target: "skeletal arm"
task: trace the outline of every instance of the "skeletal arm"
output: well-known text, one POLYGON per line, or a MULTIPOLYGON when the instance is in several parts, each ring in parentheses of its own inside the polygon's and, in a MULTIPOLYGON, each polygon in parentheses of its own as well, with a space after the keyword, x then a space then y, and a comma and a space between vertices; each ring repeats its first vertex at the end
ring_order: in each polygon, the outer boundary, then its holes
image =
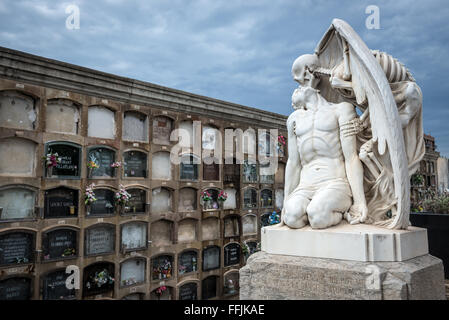
POLYGON ((301 168, 300 159, 297 146, 296 135, 294 131, 295 127, 295 121, 296 111, 290 115, 287 121, 288 139, 288 158, 285 171, 285 183, 284 190, 285 194, 284 199, 288 199, 287 198, 299 184, 301 168))

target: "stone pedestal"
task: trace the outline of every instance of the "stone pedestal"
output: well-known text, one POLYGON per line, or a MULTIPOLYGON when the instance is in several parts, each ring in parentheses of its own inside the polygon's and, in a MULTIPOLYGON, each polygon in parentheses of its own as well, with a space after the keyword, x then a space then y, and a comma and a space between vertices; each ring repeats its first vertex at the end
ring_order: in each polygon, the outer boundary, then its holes
POLYGON ((271 254, 261 251, 250 256, 245 267, 240 269, 240 300, 302 300, 306 299, 323 300, 363 299, 368 300, 388 300, 445 299, 444 274, 441 260, 430 255, 426 255, 400 262, 367 262, 281 255, 271 254))

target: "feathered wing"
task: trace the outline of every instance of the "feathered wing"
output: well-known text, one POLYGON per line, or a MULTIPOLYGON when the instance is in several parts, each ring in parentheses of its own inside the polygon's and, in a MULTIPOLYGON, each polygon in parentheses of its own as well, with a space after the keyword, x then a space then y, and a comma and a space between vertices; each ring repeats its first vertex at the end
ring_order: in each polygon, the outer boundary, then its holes
MULTIPOLYGON (((409 224, 410 196, 410 188, 408 162, 400 118, 395 100, 388 81, 383 70, 371 51, 352 28, 345 21, 334 19, 329 29, 319 44, 316 51, 323 69, 332 69, 341 64, 343 59, 343 41, 346 41, 349 52, 349 63, 351 78, 348 82, 352 88, 346 94, 345 90, 337 90, 332 87, 327 77, 322 77, 319 88, 323 96, 330 101, 336 103, 349 99, 362 109, 368 108, 371 133, 373 142, 377 145, 377 153, 385 160, 390 160, 386 170, 392 170, 394 185, 394 199, 390 199, 391 204, 386 207, 391 208, 396 204, 396 213, 388 223, 388 228, 405 229, 409 224)), ((382 173, 388 175, 388 171, 382 173)))

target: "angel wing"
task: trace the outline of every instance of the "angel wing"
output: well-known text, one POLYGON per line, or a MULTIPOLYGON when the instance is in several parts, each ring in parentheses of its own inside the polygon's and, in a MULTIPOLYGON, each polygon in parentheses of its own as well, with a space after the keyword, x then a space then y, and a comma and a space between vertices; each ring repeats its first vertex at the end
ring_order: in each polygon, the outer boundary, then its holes
POLYGON ((329 101, 336 103, 350 99, 365 113, 362 117, 368 117, 371 125, 372 141, 377 149, 378 154, 387 158, 390 162, 388 169, 392 170, 394 185, 394 195, 385 209, 391 208, 394 214, 392 218, 388 220, 387 227, 395 229, 406 229, 409 225, 410 195, 410 187, 408 162, 400 118, 395 100, 387 78, 383 69, 371 51, 348 23, 338 19, 334 19, 330 27, 316 48, 315 52, 319 59, 321 68, 318 72, 330 74, 330 77, 322 77, 319 87, 321 94, 329 101), (334 77, 335 73, 340 73, 340 77, 334 77))

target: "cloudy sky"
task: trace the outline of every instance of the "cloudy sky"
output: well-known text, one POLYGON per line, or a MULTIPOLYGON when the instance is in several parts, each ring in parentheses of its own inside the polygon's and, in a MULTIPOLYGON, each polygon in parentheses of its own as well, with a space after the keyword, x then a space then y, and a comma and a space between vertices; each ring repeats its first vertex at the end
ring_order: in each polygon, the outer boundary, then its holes
POLYGON ((442 80, 449 72, 449 1, 392 1, 258 0, 233 1, 205 0, 78 0, 68 1, 0 0, 0 46, 11 48, 103 71, 287 115, 291 112, 291 94, 295 86, 290 74, 291 64, 298 55, 312 52, 334 17, 346 20, 365 41, 370 48, 388 52, 407 65, 422 89, 424 98, 424 131, 435 136, 438 148, 442 155, 449 156, 449 110, 447 103, 449 92, 449 81, 442 80), (80 29, 66 29, 66 7, 74 3, 80 8, 80 29), (377 5, 380 11, 380 29, 367 29, 365 23, 368 16, 365 12, 367 5, 377 5))

